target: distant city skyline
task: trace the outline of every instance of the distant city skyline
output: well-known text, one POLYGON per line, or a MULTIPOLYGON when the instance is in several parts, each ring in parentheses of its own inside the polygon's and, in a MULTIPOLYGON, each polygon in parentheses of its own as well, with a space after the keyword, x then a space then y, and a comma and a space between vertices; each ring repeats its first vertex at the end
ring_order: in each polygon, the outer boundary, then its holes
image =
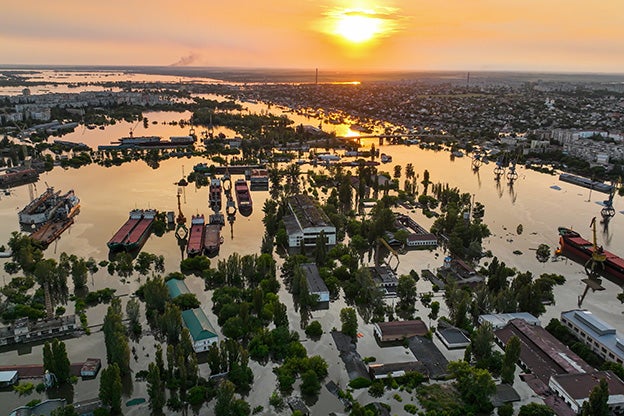
POLYGON ((545 1, 531 0, 442 0, 433 3, 417 0, 371 1, 302 0, 295 2, 283 0, 262 1, 234 0, 223 2, 182 0, 175 2, 156 0, 146 3, 134 0, 97 2, 66 0, 51 2, 26 0, 3 4, 0 9, 0 65, 127 65, 301 68, 372 71, 387 70, 515 71, 624 73, 624 17, 621 0, 549 0, 545 1))

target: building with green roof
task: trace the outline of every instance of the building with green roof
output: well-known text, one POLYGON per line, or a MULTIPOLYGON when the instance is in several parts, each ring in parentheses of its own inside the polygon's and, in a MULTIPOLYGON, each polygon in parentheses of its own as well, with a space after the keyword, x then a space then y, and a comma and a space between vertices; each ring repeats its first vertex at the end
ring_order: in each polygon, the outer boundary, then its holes
POLYGON ((184 294, 189 294, 190 292, 188 288, 183 280, 174 279, 170 279, 165 283, 168 289, 170 298, 174 299, 178 296, 184 294))
POLYGON ((193 347, 195 352, 200 352, 207 351, 212 343, 218 342, 218 336, 203 310, 199 308, 182 311, 182 319, 184 324, 189 331, 193 341, 193 347))

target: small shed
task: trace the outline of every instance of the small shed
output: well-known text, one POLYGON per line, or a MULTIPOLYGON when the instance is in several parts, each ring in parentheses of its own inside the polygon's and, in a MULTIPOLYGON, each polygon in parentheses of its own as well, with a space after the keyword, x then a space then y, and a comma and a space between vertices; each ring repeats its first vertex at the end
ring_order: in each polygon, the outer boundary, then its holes
POLYGON ((463 331, 457 328, 450 327, 448 328, 439 328, 436 330, 436 334, 446 347, 448 349, 455 349, 464 348, 470 345, 470 340, 463 331))
POLYGON ((189 294, 190 292, 188 288, 183 280, 175 279, 175 278, 169 280, 165 283, 168 289, 170 298, 173 299, 183 294, 189 294))
POLYGON ((428 333, 428 329, 425 323, 421 320, 410 320, 406 321, 396 321, 375 323, 374 328, 374 335, 382 342, 398 341, 415 336, 423 336, 428 333))
POLYGON ((80 373, 81 377, 86 378, 95 377, 99 371, 101 367, 101 360, 97 358, 87 358, 87 359, 81 368, 80 373))
POLYGON ((14 371, 0 371, 0 387, 6 387, 11 386, 17 383, 18 379, 18 371, 12 370, 14 371))

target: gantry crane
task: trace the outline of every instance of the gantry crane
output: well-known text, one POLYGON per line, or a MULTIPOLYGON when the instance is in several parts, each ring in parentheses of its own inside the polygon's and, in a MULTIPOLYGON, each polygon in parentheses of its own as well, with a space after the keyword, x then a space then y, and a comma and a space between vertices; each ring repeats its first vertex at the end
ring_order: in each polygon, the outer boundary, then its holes
POLYGON ((590 224, 593 234, 593 240, 592 255, 583 266, 588 277, 582 280, 586 285, 583 294, 578 299, 578 306, 580 308, 585 297, 589 289, 593 291, 605 289, 601 285, 601 281, 598 276, 601 270, 604 270, 604 262, 606 259, 606 255, 602 247, 597 245, 596 218, 594 217, 590 224))

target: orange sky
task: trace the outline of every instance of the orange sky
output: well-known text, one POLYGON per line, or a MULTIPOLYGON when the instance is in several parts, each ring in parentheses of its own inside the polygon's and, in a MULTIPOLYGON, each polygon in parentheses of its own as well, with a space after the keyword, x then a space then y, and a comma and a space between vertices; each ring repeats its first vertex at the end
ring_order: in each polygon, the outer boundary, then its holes
POLYGON ((624 72, 624 0, 448 0, 342 1, 320 0, 176 0, 123 0, 59 0, 53 1, 21 0, 2 3, 0 14, 0 64, 169 65, 182 62, 196 66, 230 66, 377 70, 382 69, 443 70, 512 70, 590 72, 624 72), (357 47, 330 33, 330 18, 346 11, 364 11, 392 28, 391 32, 357 47))

